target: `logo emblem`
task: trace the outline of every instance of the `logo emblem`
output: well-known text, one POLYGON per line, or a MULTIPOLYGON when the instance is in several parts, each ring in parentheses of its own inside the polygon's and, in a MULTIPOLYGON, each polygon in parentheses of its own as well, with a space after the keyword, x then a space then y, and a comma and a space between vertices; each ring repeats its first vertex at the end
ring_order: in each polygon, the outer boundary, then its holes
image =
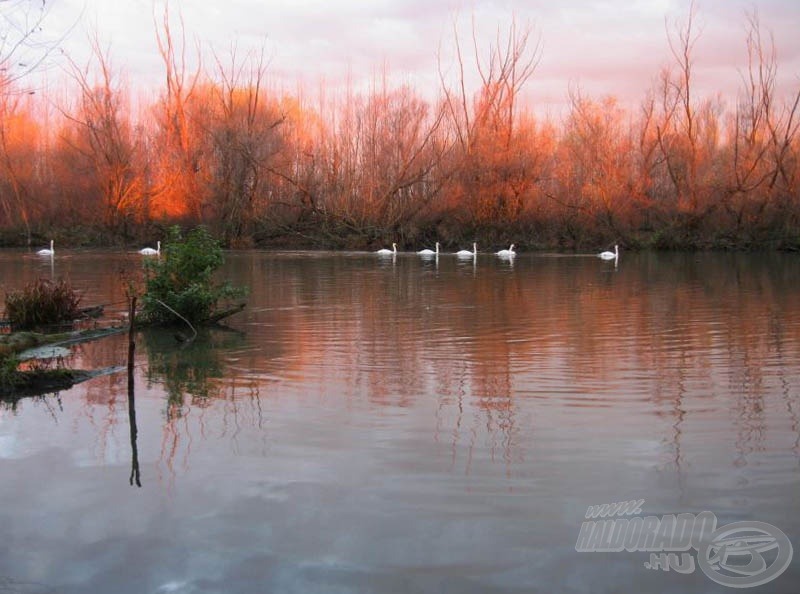
POLYGON ((741 588, 759 586, 776 578, 789 566, 793 552, 792 546, 787 536, 779 529, 771 524, 755 521, 739 521, 720 527, 710 535, 710 539, 698 548, 698 564, 704 573, 712 580, 722 585, 735 588, 741 588), (765 553, 772 561, 768 564, 765 553))
POLYGON ((718 527, 714 512, 687 513, 641 516, 644 499, 589 506, 575 546, 577 552, 600 553, 628 551, 650 553, 650 559, 643 564, 647 570, 675 571, 682 574, 693 573, 698 565, 708 578, 721 585, 733 588, 743 588, 759 586, 775 579, 783 573, 790 564, 793 554, 792 544, 784 532, 769 523, 757 521, 740 521, 718 527), (690 552, 690 548, 695 550, 697 560, 690 552))

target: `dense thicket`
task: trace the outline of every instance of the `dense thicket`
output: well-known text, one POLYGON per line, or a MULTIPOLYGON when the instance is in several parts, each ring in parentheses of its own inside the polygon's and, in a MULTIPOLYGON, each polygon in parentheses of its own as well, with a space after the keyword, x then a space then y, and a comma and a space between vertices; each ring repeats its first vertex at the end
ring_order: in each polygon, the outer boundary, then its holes
POLYGON ((788 98, 776 94, 777 62, 774 47, 763 41, 756 16, 752 16, 744 39, 751 62, 741 73, 741 94, 731 99, 696 97, 692 51, 696 36, 689 22, 671 36, 669 63, 637 110, 626 110, 612 97, 593 98, 572 91, 569 113, 558 121, 538 117, 519 100, 524 86, 534 84, 540 48, 515 22, 488 52, 481 52, 474 38, 465 52, 456 38, 456 80, 442 76, 438 101, 426 100, 412 87, 376 83, 368 93, 347 92, 315 102, 270 89, 264 55, 250 54, 216 60, 210 69, 193 71, 183 62, 184 48, 174 40, 166 17, 157 38, 165 69, 165 85, 150 104, 131 109, 131 94, 96 40, 90 65, 71 64, 72 86, 63 96, 73 97, 54 114, 51 96, 22 94, 19 80, 0 80, 0 243, 42 242, 55 233, 62 243, 122 241, 155 236, 174 223, 204 224, 227 246, 269 245, 359 247, 395 241, 408 247, 439 240, 446 246, 474 239, 487 246, 514 242, 523 248, 588 246, 619 242, 632 247, 800 247, 798 93, 788 98), (473 72, 477 74, 477 89, 466 89, 473 72))

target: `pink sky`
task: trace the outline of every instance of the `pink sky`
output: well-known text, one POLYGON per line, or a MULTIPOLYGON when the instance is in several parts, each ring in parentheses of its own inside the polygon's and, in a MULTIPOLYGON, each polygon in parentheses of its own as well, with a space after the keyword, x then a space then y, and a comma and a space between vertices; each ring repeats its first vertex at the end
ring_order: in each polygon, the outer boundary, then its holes
MULTIPOLYGON (((519 24, 530 23, 541 44, 541 60, 525 95, 540 108, 562 105, 571 86, 595 98, 611 94, 628 101, 640 101, 663 65, 670 61, 666 27, 688 16, 689 0, 609 0, 583 1, 519 0, 459 2, 452 0, 172 0, 173 11, 182 13, 187 39, 224 55, 234 41, 241 51, 264 46, 271 59, 270 73, 290 91, 300 81, 313 90, 321 79, 334 86, 351 76, 356 85, 373 77, 386 63, 394 80, 408 82, 423 93, 435 92, 437 85, 437 55, 441 46, 447 54, 452 47, 454 18, 459 24, 463 41, 467 42, 473 14, 482 48, 487 48, 498 27, 507 28, 513 14, 519 24)), ((783 90, 800 89, 800 3, 795 0, 696 0, 695 26, 700 33, 695 52, 695 83, 699 96, 719 91, 732 98, 740 82, 740 73, 745 66, 745 14, 756 6, 764 33, 773 33, 779 57, 779 76, 783 90)), ((109 44, 113 64, 125 72, 133 87, 159 88, 163 70, 156 46, 153 14, 161 15, 163 3, 150 0, 55 0, 45 25, 55 34, 78 22, 63 47, 81 64, 87 57, 86 31, 97 30, 102 41, 109 44)), ((446 70, 453 65, 447 56, 441 61, 446 70)))

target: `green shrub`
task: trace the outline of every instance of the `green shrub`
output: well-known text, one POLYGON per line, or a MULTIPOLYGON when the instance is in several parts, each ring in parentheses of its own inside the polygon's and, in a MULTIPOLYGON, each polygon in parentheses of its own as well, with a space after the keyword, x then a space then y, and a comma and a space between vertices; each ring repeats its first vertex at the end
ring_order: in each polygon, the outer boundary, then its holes
POLYGON ((17 369, 19 362, 15 356, 5 356, 0 353, 0 393, 10 391, 16 385, 17 379, 17 369))
POLYGON ((79 316, 80 311, 78 306, 81 298, 75 292, 67 281, 61 280, 56 282, 40 279, 27 285, 20 291, 16 291, 6 295, 5 302, 6 315, 11 325, 14 330, 27 330, 70 322, 79 316))
POLYGON ((170 308, 192 323, 207 321, 214 312, 219 300, 244 296, 244 290, 232 287, 229 283, 216 283, 212 277, 224 262, 223 251, 218 241, 214 239, 204 227, 198 227, 183 237, 179 227, 171 227, 169 236, 164 243, 161 258, 145 261, 147 274, 145 294, 142 299, 142 318, 146 321, 156 323, 171 323, 179 321, 170 308))

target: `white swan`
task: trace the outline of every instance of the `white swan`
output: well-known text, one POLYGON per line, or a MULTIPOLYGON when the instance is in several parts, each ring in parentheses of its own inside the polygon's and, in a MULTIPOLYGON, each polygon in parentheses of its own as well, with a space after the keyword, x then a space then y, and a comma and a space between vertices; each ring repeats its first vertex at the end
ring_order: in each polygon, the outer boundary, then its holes
POLYGON ((379 255, 396 255, 397 252, 396 243, 393 243, 392 246, 392 250, 391 250, 384 248, 377 250, 375 253, 379 255))
POLYGON ((145 255, 160 255, 160 241, 157 241, 157 249, 149 248, 151 247, 146 247, 140 250, 139 251, 140 254, 145 255))
POLYGON ((604 260, 614 260, 618 259, 619 254, 618 249, 618 245, 614 245, 614 252, 604 251, 598 254, 598 257, 604 260))
POLYGON ((514 244, 511 244, 509 248, 510 249, 503 249, 496 252, 496 255, 500 257, 506 257, 504 258, 512 257, 516 255, 516 253, 514 250, 514 244))
POLYGON ((435 247, 435 251, 428 249, 423 249, 417 252, 418 255, 425 256, 435 255, 438 256, 439 254, 439 246, 440 246, 439 242, 436 242, 435 247))
POLYGON ((50 244, 50 248, 48 249, 42 249, 38 251, 37 252, 38 255, 45 256, 53 256, 54 254, 54 242, 51 238, 50 244))
POLYGON ((477 252, 477 247, 476 243, 473 243, 473 250, 472 252, 468 250, 463 250, 463 249, 456 252, 456 255, 462 257, 472 257, 476 256, 477 252))

